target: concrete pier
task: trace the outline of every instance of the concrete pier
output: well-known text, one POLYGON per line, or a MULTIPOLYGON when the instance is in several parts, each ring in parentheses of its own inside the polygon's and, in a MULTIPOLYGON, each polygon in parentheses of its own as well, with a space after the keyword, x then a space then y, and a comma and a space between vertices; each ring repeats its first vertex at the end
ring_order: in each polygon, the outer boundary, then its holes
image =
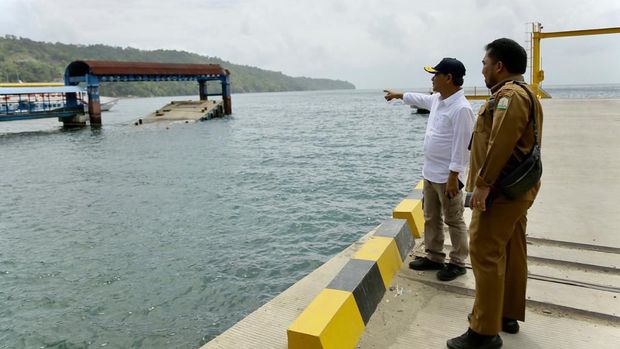
POLYGON ((138 120, 135 124, 137 125, 145 123, 149 123, 163 121, 175 122, 184 121, 197 121, 210 119, 216 117, 220 117, 224 116, 224 108, 223 103, 213 100, 207 100, 193 101, 173 101, 145 117, 138 120))
MULTIPOLYGON (((544 170, 542 190, 528 217, 528 254, 529 270, 527 315, 518 334, 501 334, 506 349, 538 348, 616 348, 620 340, 620 234, 620 207, 616 198, 620 197, 620 99, 574 100, 548 99, 542 101, 545 115, 542 144, 544 170)), ((357 348, 445 348, 446 340, 463 333, 468 326, 466 317, 473 305, 474 280, 472 271, 451 282, 439 282, 433 272, 419 272, 408 269, 407 260, 396 276, 367 325, 357 348)), ((332 279, 373 232, 367 235, 265 305, 204 346, 203 349, 226 348, 287 348, 286 329, 312 300, 332 279)), ((419 238, 414 253, 421 253, 424 248, 419 238)))

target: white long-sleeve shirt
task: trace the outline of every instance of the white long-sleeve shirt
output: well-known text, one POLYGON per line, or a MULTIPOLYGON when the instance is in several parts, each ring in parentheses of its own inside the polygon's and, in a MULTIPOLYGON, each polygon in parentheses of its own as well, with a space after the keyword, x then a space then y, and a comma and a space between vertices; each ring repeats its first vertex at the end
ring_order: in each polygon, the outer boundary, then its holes
POLYGON ((475 118, 470 104, 465 97, 463 89, 461 89, 444 100, 438 92, 432 95, 420 93, 403 93, 403 103, 430 110, 424 141, 424 154, 423 175, 425 179, 437 183, 447 183, 450 170, 458 173, 459 181, 465 184, 465 174, 469 161, 469 153, 468 146, 472 133, 475 118))

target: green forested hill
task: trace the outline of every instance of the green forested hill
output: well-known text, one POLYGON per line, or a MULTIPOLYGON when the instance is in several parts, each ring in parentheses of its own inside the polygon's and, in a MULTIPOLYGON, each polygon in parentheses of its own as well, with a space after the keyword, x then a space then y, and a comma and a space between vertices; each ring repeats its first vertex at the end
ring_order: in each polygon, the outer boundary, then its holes
MULTIPOLYGON (((242 65, 233 64, 216 57, 209 57, 183 51, 167 50, 148 51, 131 48, 125 48, 102 45, 73 45, 58 43, 35 42, 29 39, 8 35, 0 38, 0 82, 29 82, 62 81, 64 70, 69 63, 76 60, 102 60, 180 63, 195 63, 199 64, 210 63, 219 64, 231 71, 232 93, 343 89, 355 89, 354 85, 346 81, 300 77, 291 77, 278 72, 242 65)), ((193 95, 198 93, 196 82, 134 82, 130 83, 119 83, 101 84, 101 94, 111 96, 154 96, 177 95, 193 95)), ((215 93, 219 88, 219 83, 209 83, 209 92, 215 93)))

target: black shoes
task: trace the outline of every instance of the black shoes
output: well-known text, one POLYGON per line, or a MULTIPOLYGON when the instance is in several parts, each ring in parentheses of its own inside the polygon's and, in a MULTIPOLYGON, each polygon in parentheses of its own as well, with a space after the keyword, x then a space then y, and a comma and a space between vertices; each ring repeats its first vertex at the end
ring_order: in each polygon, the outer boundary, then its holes
POLYGON ((437 278, 442 281, 449 281, 453 280, 459 276, 464 275, 466 272, 466 268, 450 263, 449 262, 446 266, 437 273, 437 278))
POLYGON ((502 347, 503 343, 502 338, 498 335, 490 336, 478 334, 469 328, 466 333, 458 337, 448 340, 447 343, 448 348, 453 349, 498 349, 502 347))
MULTIPOLYGON (((517 320, 515 320, 503 317, 502 320, 502 331, 507 333, 514 334, 518 333, 520 329, 520 327, 517 320)), ((471 313, 469 313, 467 317, 468 321, 471 321, 471 313)))
POLYGON ((437 274, 437 278, 442 281, 449 281, 453 280, 459 276, 466 274, 466 268, 451 263, 445 264, 432 261, 426 257, 417 257, 409 263, 409 268, 416 270, 439 270, 437 274))
POLYGON ((444 268, 444 264, 432 261, 425 257, 416 257, 414 260, 409 263, 409 268, 413 269, 414 270, 440 270, 444 268))
POLYGON ((517 320, 510 319, 506 318, 502 318, 502 331, 507 333, 514 334, 518 333, 520 328, 519 324, 518 324, 517 320))

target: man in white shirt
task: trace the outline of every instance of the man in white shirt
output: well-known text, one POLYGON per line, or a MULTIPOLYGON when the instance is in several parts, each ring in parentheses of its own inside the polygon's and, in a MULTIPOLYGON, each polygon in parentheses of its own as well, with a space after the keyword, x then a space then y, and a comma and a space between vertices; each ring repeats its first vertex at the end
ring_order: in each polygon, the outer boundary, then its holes
POLYGON ((471 137, 474 123, 474 115, 470 103, 466 100, 462 87, 465 68, 461 62, 454 58, 445 58, 434 67, 424 67, 425 71, 433 74, 432 82, 434 94, 430 95, 421 93, 401 92, 386 90, 385 99, 389 101, 396 98, 401 99, 407 104, 430 110, 424 141, 424 163, 423 167, 424 187, 424 211, 425 221, 424 238, 426 257, 416 257, 408 266, 415 270, 439 270, 437 276, 439 280, 448 281, 466 273, 465 260, 468 255, 468 247, 467 228, 463 219, 463 195, 461 190, 465 181, 465 174, 469 159, 468 145, 471 137), (444 264, 446 255, 443 251, 444 239, 443 222, 448 225, 452 247, 448 264, 444 264))

